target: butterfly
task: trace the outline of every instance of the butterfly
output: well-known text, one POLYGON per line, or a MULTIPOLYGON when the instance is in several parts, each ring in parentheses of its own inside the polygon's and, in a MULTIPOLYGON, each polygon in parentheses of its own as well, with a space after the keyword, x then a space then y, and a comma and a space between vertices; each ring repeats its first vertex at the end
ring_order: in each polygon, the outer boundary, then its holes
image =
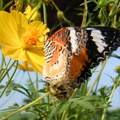
POLYGON ((107 55, 109 55, 120 46, 120 32, 118 29, 107 27, 87 27, 83 28, 79 27, 68 27, 57 30, 52 36, 48 38, 45 44, 45 64, 43 70, 43 80, 49 84, 49 89, 51 94, 55 96, 60 100, 69 99, 73 92, 75 88, 76 88, 80 87, 81 83, 85 81, 87 78, 91 76, 91 69, 98 65, 101 61, 105 59, 107 55))

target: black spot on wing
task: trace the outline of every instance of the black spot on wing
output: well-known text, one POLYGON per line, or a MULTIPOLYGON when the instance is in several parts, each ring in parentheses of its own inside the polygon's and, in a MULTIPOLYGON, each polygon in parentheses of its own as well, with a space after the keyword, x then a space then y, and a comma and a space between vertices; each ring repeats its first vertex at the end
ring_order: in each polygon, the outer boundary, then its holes
MULTIPOLYGON (((100 62, 101 61, 105 59, 107 55, 109 55, 120 46, 120 31, 114 28, 104 27, 95 27, 97 28, 93 28, 86 30, 87 32, 88 40, 86 44, 87 49, 89 50, 87 52, 88 56, 89 60, 90 58, 90 62, 87 63, 85 67, 84 65, 84 69, 81 74, 79 78, 78 76, 78 79, 77 79, 79 83, 83 82, 84 81, 89 77, 91 76, 91 69, 98 65, 100 62), (97 49, 98 46, 96 45, 95 41, 92 41, 93 37, 94 36, 91 36, 92 29, 100 30, 101 31, 101 35, 105 36, 104 37, 104 39, 102 39, 107 45, 102 52, 99 52, 97 49)), ((86 27, 85 29, 87 29, 86 27)))

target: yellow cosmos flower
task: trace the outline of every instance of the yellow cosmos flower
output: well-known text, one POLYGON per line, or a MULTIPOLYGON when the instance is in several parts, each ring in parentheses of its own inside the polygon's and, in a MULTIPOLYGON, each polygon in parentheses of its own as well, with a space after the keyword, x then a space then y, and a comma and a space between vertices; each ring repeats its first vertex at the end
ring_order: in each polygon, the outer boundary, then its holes
POLYGON ((25 71, 34 71, 33 67, 32 67, 28 64, 29 63, 25 61, 21 64, 18 64, 18 69, 25 71))
POLYGON ((38 12, 37 7, 33 8, 29 5, 28 5, 25 10, 24 15, 28 18, 26 19, 30 19, 30 21, 37 20, 38 20, 42 17, 41 16, 40 12, 38 12))
POLYGON ((42 73, 42 67, 44 64, 44 51, 42 48, 44 47, 44 43, 46 39, 46 35, 49 31, 45 24, 44 24, 40 21, 35 21, 28 24, 28 21, 26 17, 20 12, 14 11, 14 10, 10 13, 8 13, 4 11, 0 11, 0 44, 2 47, 2 52, 4 56, 7 56, 15 60, 19 60, 28 61, 35 69, 41 73, 42 73))

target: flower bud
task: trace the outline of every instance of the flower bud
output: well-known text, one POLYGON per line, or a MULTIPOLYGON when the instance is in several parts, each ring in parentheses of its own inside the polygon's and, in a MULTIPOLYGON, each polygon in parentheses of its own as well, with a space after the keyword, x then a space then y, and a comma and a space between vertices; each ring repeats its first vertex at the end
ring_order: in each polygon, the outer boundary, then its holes
POLYGON ((58 19, 62 19, 62 17, 64 13, 62 11, 58 11, 57 14, 58 19))
POLYGON ((120 66, 116 66, 115 70, 116 70, 117 73, 120 73, 120 66))

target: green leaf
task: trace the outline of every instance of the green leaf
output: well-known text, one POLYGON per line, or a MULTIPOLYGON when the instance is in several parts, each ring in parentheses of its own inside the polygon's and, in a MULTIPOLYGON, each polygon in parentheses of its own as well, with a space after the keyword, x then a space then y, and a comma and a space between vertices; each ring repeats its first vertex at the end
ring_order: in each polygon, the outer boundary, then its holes
POLYGON ((12 109, 16 109, 14 110, 19 109, 19 106, 15 105, 14 106, 10 106, 7 108, 12 109))
POLYGON ((42 89, 41 89, 37 92, 46 93, 46 89, 44 88, 42 89))
POLYGON ((69 108, 69 107, 71 103, 70 102, 66 102, 65 105, 64 103, 60 109, 60 113, 61 113, 69 108))
POLYGON ((53 106, 50 108, 52 108, 49 116, 49 120, 52 120, 53 116, 57 116, 57 113, 56 112, 58 111, 58 107, 53 106))
POLYGON ((4 85, 0 85, 0 89, 3 89, 5 86, 4 85))
MULTIPOLYGON (((78 102, 78 105, 84 108, 91 109, 89 110, 95 111, 95 107, 89 102, 87 102, 82 100, 78 102)), ((72 106, 72 105, 71 104, 71 106, 72 106)))
POLYGON ((15 86, 15 84, 13 82, 12 80, 8 87, 6 91, 6 96, 7 96, 11 93, 15 86))
POLYGON ((97 96, 93 95, 89 96, 85 96, 81 97, 83 99, 87 101, 93 100, 97 100, 101 99, 97 96))

